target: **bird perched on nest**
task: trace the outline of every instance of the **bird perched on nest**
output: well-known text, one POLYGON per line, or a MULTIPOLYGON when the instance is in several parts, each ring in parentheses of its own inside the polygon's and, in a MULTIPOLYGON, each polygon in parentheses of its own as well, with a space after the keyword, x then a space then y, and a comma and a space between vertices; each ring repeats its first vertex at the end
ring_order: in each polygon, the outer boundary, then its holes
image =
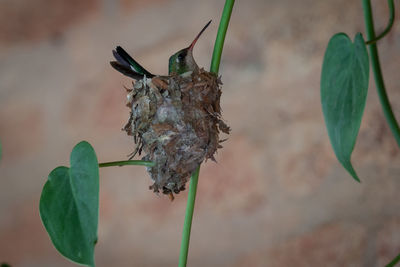
POLYGON ((169 195, 172 200, 176 194, 185 189, 185 184, 190 176, 205 159, 211 159, 215 161, 214 155, 223 140, 219 140, 219 131, 229 134, 230 128, 222 121, 220 104, 221 88, 220 90, 221 81, 216 75, 199 68, 193 57, 193 49, 198 39, 212 21, 209 21, 188 47, 180 50, 169 58, 169 76, 153 75, 138 63, 121 47, 117 46, 113 53, 116 60, 111 62, 112 67, 123 74, 136 80, 132 89, 128 89, 128 100, 127 105, 131 110, 129 120, 124 129, 129 135, 134 137, 136 148, 131 158, 137 153, 146 152, 142 160, 154 161, 155 167, 146 167, 154 183, 150 188, 156 193, 160 192, 169 195))
MULTIPOLYGON (((113 50, 113 54, 116 60, 111 62, 110 63, 112 67, 123 74, 136 80, 142 79, 146 76, 148 78, 152 78, 156 76, 148 71, 144 68, 136 61, 121 47, 117 46, 115 50, 113 50)), ((169 59, 169 75, 177 74, 180 75, 187 72, 192 71, 198 71, 199 68, 193 57, 193 49, 197 41, 201 35, 210 24, 211 19, 203 28, 193 41, 189 46, 185 48, 180 50, 173 55, 169 59)))

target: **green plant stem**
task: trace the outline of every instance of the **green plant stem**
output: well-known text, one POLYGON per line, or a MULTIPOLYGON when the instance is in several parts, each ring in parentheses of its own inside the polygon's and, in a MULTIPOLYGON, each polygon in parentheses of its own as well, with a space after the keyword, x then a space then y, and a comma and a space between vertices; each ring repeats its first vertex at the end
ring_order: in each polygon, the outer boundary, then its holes
POLYGON ((187 263, 187 258, 190 239, 191 228, 193 215, 194 207, 196 196, 197 188, 200 166, 196 170, 192 175, 190 181, 188 197, 187 204, 185 219, 183 229, 181 244, 181 249, 179 259, 179 267, 185 267, 187 263))
POLYGON ((117 161, 111 162, 99 163, 99 168, 104 167, 118 166, 131 165, 140 165, 142 166, 151 167, 155 166, 155 163, 150 161, 134 160, 127 160, 125 161, 117 161))
MULTIPOLYGON (((379 61, 379 57, 377 47, 375 43, 369 45, 369 49, 372 69, 374 74, 375 82, 377 90, 383 111, 385 117, 388 123, 392 133, 396 140, 399 147, 400 147, 400 129, 392 110, 386 91, 385 87, 382 73, 379 61)), ((370 0, 363 0, 363 6, 364 16, 366 28, 367 37, 370 41, 375 39, 375 33, 374 29, 372 12, 370 0)))
POLYGON ((218 30, 218 31, 214 47, 210 69, 210 72, 217 74, 218 74, 219 70, 220 62, 223 48, 226 34, 231 15, 233 7, 235 1, 233 0, 226 0, 218 30))
MULTIPOLYGON (((190 181, 189 189, 185 219, 183 227, 181 246, 179 260, 179 267, 186 267, 190 238, 191 228, 195 202, 200 166, 196 170, 192 175, 190 181)), ((226 0, 222 14, 215 43, 211 63, 210 72, 218 74, 221 57, 226 34, 232 11, 235 0, 226 0)))
POLYGON ((395 14, 394 4, 393 0, 388 0, 388 4, 390 15, 388 24, 384 31, 381 34, 374 38, 366 42, 367 45, 373 44, 377 42, 377 41, 381 39, 390 31, 392 27, 394 22, 395 14))
POLYGON ((398 263, 400 262, 400 254, 396 256, 390 263, 385 266, 386 267, 393 267, 398 263))

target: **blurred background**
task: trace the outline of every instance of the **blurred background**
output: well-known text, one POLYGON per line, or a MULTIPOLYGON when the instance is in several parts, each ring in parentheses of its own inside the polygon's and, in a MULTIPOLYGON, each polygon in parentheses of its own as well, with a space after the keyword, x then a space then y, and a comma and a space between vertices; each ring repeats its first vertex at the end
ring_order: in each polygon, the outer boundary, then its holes
MULTIPOLYGON (((324 51, 331 35, 343 31, 352 37, 364 28, 361 1, 353 0, 322 1, 254 0, 236 2, 227 35, 220 70, 224 84, 221 102, 224 118, 232 129, 232 133, 217 157, 218 164, 208 162, 202 165, 192 231, 188 266, 384 266, 400 252, 400 153, 384 119, 372 79, 362 125, 352 160, 362 182, 356 183, 336 161, 327 136, 320 105, 319 82, 324 51)), ((69 165, 69 155, 74 145, 85 139, 94 146, 100 162, 122 160, 134 149, 134 141, 121 130, 129 117, 124 86, 131 86, 131 80, 114 71, 109 64, 114 46, 120 45, 153 73, 166 74, 169 56, 189 44, 209 19, 212 23, 195 47, 194 56, 200 66, 209 67, 213 46, 224 1, 142 0, 34 0, 1 0, 0 5, 0 139, 3 145, 3 157, 0 163, 0 260, 15 266, 75 266, 56 251, 42 225, 38 212, 40 193, 50 171, 60 165, 69 165)), ((97 266, 177 266, 187 192, 180 193, 172 203, 167 197, 154 195, 148 188, 152 183, 144 168, 137 165, 100 169, 100 206, 99 239, 96 249, 97 266)), ((396 115, 400 119, 400 23, 396 21, 390 34, 378 43, 388 92, 396 115)), ((388 12, 386 1, 373 1, 376 29, 379 33, 387 24, 388 12)))

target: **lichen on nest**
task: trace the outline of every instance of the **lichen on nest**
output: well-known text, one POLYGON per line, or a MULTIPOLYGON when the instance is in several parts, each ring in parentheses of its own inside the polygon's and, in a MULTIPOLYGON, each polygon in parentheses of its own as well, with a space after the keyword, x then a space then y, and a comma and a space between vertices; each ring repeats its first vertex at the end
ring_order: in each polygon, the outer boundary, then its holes
POLYGON ((144 152, 143 160, 155 162, 155 166, 146 168, 155 184, 149 187, 156 193, 160 192, 170 195, 173 199, 173 193, 177 194, 185 189, 185 185, 190 176, 203 161, 209 159, 215 161, 214 155, 218 148, 222 147, 220 143, 225 140, 219 139, 219 131, 229 134, 230 129, 223 121, 221 117, 220 99, 221 93, 220 85, 222 84, 219 78, 214 74, 201 69, 200 70, 179 75, 163 76, 157 76, 150 79, 145 78, 135 82, 132 89, 127 89, 127 105, 131 110, 129 120, 124 129, 128 135, 133 136, 136 148, 131 157, 144 152))

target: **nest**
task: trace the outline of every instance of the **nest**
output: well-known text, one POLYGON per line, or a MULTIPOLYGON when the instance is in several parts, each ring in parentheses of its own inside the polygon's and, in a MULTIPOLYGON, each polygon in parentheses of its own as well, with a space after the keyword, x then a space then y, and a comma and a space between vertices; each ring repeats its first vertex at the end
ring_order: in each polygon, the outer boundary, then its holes
POLYGON ((127 105, 131 110, 129 120, 124 129, 128 135, 133 136, 136 148, 131 157, 132 159, 137 154, 145 153, 143 160, 155 162, 155 166, 146 168, 155 184, 149 187, 156 193, 161 192, 169 195, 173 198, 173 193, 177 194, 185 189, 185 185, 190 176, 203 161, 209 159, 215 161, 214 155, 218 148, 222 147, 220 143, 224 141, 219 139, 219 132, 229 133, 230 129, 223 121, 221 117, 220 99, 221 93, 220 85, 222 84, 220 80, 216 75, 202 69, 196 72, 187 73, 183 75, 175 75, 166 77, 158 76, 151 79, 143 79, 135 82, 132 89, 128 89, 127 105))

